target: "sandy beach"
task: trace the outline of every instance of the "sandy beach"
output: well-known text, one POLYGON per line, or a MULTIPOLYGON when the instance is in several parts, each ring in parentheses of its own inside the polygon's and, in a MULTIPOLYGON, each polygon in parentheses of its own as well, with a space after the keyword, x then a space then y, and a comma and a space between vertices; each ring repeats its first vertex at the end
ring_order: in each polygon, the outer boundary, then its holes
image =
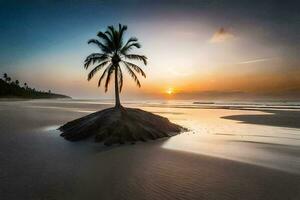
POLYGON ((296 109, 275 109, 265 110, 254 108, 249 110, 241 109, 206 108, 197 105, 197 107, 168 104, 128 103, 124 106, 137 107, 167 117, 173 122, 189 128, 190 131, 170 138, 129 145, 106 147, 89 139, 78 142, 71 142, 64 140, 56 129, 62 124, 95 111, 110 107, 110 103, 93 101, 51 100, 0 102, 0 200, 25 199, 136 199, 154 200, 169 199, 191 200, 196 199, 250 199, 281 199, 300 199, 300 132, 299 121, 300 111, 296 109))

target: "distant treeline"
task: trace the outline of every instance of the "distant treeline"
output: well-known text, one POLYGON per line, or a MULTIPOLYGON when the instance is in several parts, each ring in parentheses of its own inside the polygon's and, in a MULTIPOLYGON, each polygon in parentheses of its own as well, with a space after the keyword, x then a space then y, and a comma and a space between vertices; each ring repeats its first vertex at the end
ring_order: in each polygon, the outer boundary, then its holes
POLYGON ((11 77, 10 77, 5 73, 4 72, 2 80, 0 77, 0 98, 28 98, 32 99, 47 98, 71 98, 67 96, 59 94, 52 93, 50 89, 48 92, 44 91, 39 91, 34 88, 29 87, 26 82, 25 83, 21 85, 19 81, 20 80, 17 80, 13 81, 11 77))

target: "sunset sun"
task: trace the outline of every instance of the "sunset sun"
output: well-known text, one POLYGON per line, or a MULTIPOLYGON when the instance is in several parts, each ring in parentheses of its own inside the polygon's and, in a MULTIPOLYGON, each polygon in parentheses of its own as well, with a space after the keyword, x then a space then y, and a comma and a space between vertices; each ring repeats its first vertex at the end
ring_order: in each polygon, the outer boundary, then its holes
POLYGON ((168 95, 172 95, 174 93, 174 89, 172 88, 168 88, 166 91, 166 92, 168 95))

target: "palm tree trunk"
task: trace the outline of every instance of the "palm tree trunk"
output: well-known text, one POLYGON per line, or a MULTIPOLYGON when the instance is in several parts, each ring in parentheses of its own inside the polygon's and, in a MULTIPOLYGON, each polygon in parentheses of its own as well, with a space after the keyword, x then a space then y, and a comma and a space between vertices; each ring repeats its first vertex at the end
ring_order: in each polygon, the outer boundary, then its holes
POLYGON ((121 106, 119 95, 119 91, 118 80, 118 67, 115 67, 115 106, 116 108, 120 108, 121 106))

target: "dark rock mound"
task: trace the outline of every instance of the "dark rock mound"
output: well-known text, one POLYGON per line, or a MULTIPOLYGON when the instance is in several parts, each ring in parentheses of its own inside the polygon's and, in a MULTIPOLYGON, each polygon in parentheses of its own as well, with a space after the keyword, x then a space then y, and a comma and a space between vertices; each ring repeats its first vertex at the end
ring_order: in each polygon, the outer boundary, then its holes
POLYGON ((149 139, 153 140, 159 138, 173 136, 186 129, 180 126, 170 122, 167 118, 159 116, 149 112, 144 111, 140 109, 126 108, 111 108, 103 110, 69 122, 59 128, 62 132, 61 136, 68 140, 75 141, 83 139, 88 137, 94 135, 97 142, 104 142, 105 145, 109 145, 117 143, 122 144, 126 142, 145 141, 149 139))

